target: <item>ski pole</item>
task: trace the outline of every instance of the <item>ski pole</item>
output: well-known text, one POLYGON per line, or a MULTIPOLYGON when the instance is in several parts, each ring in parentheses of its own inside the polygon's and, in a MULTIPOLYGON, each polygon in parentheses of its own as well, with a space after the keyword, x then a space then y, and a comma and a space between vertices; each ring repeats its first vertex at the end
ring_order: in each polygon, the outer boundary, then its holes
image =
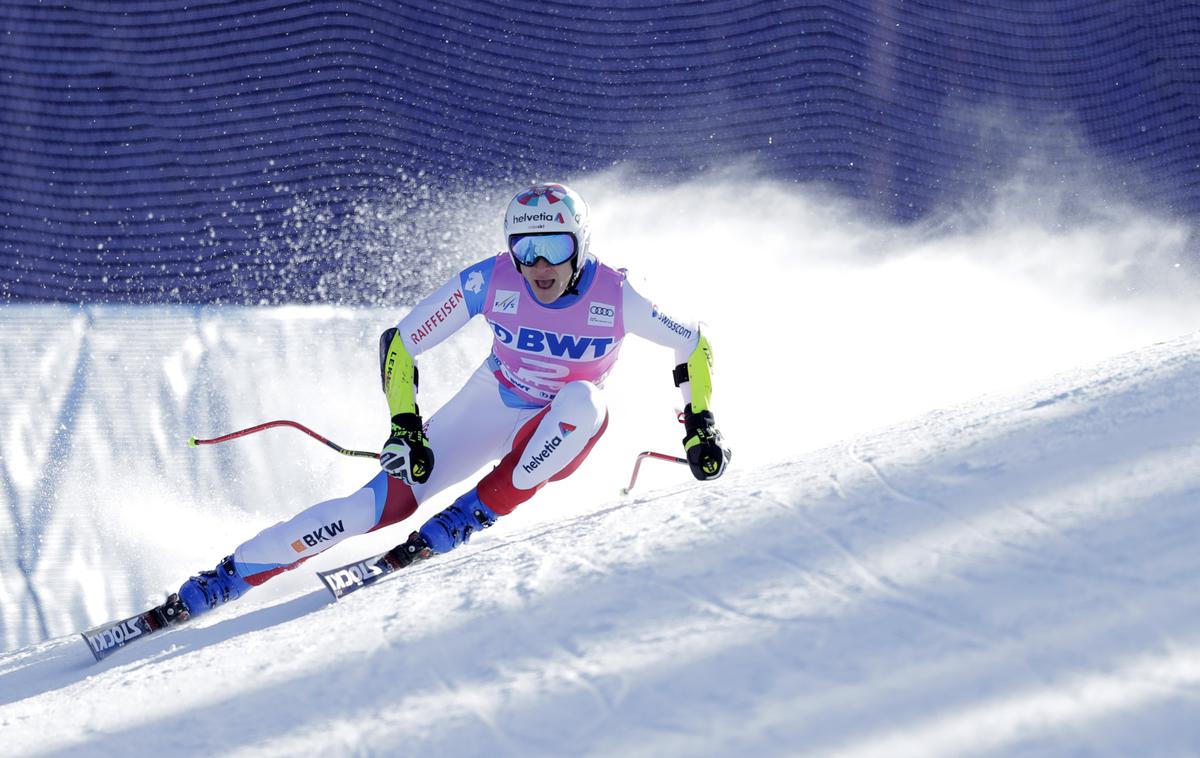
POLYGON ((633 470, 629 485, 620 491, 621 496, 628 495, 635 485, 643 458, 649 458, 687 465, 688 461, 684 458, 651 451, 644 451, 638 455, 633 470))
POLYGON ((191 447, 220 443, 272 428, 279 427, 290 427, 298 430, 323 443, 337 452, 348 456, 378 459, 380 454, 373 452, 347 449, 340 446, 303 425, 291 420, 275 420, 209 439, 198 439, 194 436, 189 438, 188 443, 191 447))

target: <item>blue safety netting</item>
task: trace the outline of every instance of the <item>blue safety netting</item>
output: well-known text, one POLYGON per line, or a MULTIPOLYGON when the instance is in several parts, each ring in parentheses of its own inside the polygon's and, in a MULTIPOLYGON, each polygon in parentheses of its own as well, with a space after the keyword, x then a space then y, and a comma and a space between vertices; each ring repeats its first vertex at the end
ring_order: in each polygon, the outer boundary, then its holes
POLYGON ((700 0, 658 4, 556 0, 517 5, 468 0, 438 2, 241 0, 44 2, 9 0, 0 7, 0 300, 160 302, 377 302, 404 292, 406 252, 430 262, 430 249, 480 244, 462 198, 476 194, 500 207, 496 189, 537 177, 567 178, 617 165, 660 179, 687 178, 736 160, 778 180, 825 183, 882 216, 908 221, 979 198, 1033 151, 1050 168, 1082 152, 1101 163, 1127 197, 1180 216, 1200 212, 1200 5, 1192 1, 847 0, 831 3, 772 0, 700 0), (394 276, 364 285, 354 272, 378 265, 382 255, 394 276))

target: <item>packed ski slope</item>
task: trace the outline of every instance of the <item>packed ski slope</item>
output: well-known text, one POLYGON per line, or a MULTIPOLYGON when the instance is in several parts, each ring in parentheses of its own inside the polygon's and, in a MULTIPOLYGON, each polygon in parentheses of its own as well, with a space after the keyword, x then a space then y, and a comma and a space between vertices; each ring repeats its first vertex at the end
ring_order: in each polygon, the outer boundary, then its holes
MULTIPOLYGON (((645 277, 658 303, 704 318, 717 351, 716 417, 736 453, 730 475, 713 485, 696 484, 681 467, 647 463, 633 498, 618 499, 637 450, 679 450, 669 355, 632 341, 607 385, 612 424, 584 467, 460 549, 333 606, 311 572, 392 547, 409 525, 350 540, 224 610, 95 665, 75 631, 143 608, 262 528, 315 501, 357 489, 374 471, 372 462, 343 458, 291 431, 274 432, 195 451, 182 442, 274 418, 297 418, 349 447, 374 448, 385 432, 374 342, 404 309, 10 307, 0 315, 0 617, 0 730, 5 754, 103 753, 138 748, 187 753, 330 754, 722 754, 737 748, 768 754, 1176 754, 1200 751, 1194 719, 1200 658, 1195 594, 1197 371, 1197 306, 1187 226, 1103 198, 1079 215, 1081 192, 1026 184, 999 193, 995 208, 921 227, 881 226, 821 192, 730 176, 646 193, 616 174, 578 183, 596 210, 596 246, 607 261, 645 277), (762 211, 771 223, 745 223, 747 208, 762 211)), ((436 410, 487 353, 488 331, 476 324, 422 359, 422 408, 436 410)))
POLYGON ((741 468, 714 485, 669 485, 557 522, 489 530, 458 552, 429 561, 335 605, 311 575, 288 592, 266 592, 96 664, 79 638, 67 635, 0 655, 0 726, 7 754, 205 754, 660 755, 932 755, 936 754, 1179 755, 1200 752, 1200 508, 1200 335, 1192 334, 1067 373, 1012 393, 988 395, 772 465, 741 468))

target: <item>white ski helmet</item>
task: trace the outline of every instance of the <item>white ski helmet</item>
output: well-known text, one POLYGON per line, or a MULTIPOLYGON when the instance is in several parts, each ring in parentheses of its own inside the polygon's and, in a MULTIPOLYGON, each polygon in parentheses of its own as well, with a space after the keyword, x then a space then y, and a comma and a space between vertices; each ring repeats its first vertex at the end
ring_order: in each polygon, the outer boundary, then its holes
POLYGON ((572 235, 575 242, 575 256, 572 260, 577 273, 579 264, 587 255, 590 241, 590 226, 587 206, 580 195, 565 185, 557 183, 540 183, 520 192, 510 201, 505 215, 504 230, 506 249, 511 251, 514 237, 521 235, 565 233, 572 235))

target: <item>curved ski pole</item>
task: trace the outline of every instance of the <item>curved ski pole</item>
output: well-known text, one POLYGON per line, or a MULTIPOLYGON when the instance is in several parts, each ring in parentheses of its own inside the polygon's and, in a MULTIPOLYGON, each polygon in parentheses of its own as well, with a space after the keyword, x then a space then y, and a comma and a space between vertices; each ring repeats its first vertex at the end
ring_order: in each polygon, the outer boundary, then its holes
POLYGON ((651 451, 644 451, 638 455, 634 466, 629 485, 621 489, 620 494, 623 496, 629 494, 635 485, 643 458, 649 458, 687 465, 688 461, 684 458, 651 451))
POLYGON ((220 443, 272 428, 279 427, 290 427, 298 430, 321 442, 341 454, 353 457, 360 457, 378 459, 380 453, 346 449, 299 423, 291 420, 275 420, 209 439, 199 439, 193 436, 188 441, 189 446, 194 447, 220 443))

